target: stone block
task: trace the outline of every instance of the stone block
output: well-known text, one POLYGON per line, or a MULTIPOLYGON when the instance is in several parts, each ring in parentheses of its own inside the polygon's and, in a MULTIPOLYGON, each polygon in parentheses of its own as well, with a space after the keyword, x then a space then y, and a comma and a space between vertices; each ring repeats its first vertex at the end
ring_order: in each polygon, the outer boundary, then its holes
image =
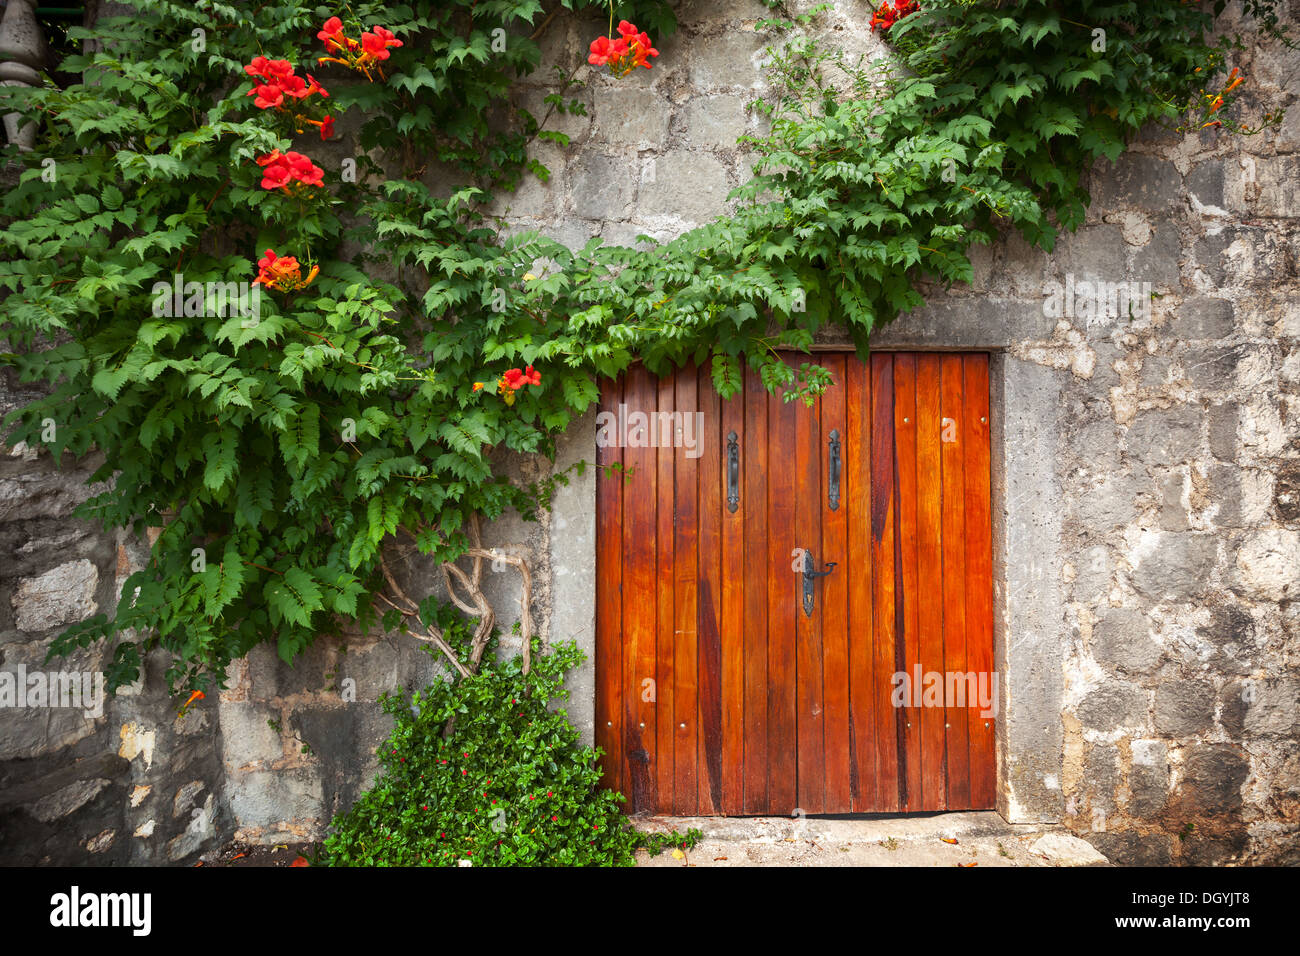
POLYGON ((1175 322, 1170 331, 1182 339, 1191 340, 1207 339, 1211 340, 1223 338, 1233 333, 1236 324, 1234 303, 1230 300, 1208 296, 1195 296, 1184 301, 1179 308, 1175 322))
POLYGON ((1140 834, 1132 832, 1115 833, 1089 833, 1084 837, 1113 863, 1128 866, 1168 866, 1172 861, 1172 838, 1163 834, 1140 834))
POLYGON ((633 200, 634 182, 628 175, 626 160, 585 151, 575 158, 568 170, 572 183, 574 201, 583 216, 600 220, 619 220, 627 218, 633 200))
POLYGON ((1210 731, 1213 723, 1215 700, 1214 688, 1212 682, 1201 680, 1174 680, 1161 682, 1155 689, 1155 729, 1159 733, 1174 737, 1186 737, 1210 731))
POLYGON ((1079 703, 1076 712, 1079 719, 1087 729, 1108 731, 1123 727, 1140 727, 1146 725, 1148 708, 1147 692, 1138 686, 1113 679, 1105 681, 1088 693, 1079 703))
POLYGON ((1159 484, 1161 502, 1159 519, 1161 529, 1168 531, 1184 531, 1190 528, 1188 513, 1182 502, 1185 480, 1181 471, 1174 471, 1160 479, 1159 484))
POLYGON ((1184 749, 1175 797, 1181 809, 1189 813, 1212 815, 1238 811, 1243 803, 1241 789, 1249 774, 1248 764, 1243 754, 1231 745, 1198 743, 1184 749))
POLYGON ((1248 536, 1242 543, 1236 554, 1236 581, 1242 591, 1252 597, 1269 601, 1293 600, 1300 595, 1300 531, 1285 529, 1267 529, 1248 536))
POLYGON ((1167 746, 1163 740, 1135 740, 1132 744, 1132 757, 1128 782, 1130 795, 1128 807, 1129 813, 1142 819, 1149 819, 1157 815, 1164 807, 1167 801, 1169 784, 1169 766, 1167 746))
POLYGON ((695 89, 754 89, 761 84, 763 77, 761 70, 762 52, 767 40, 755 32, 730 30, 718 36, 698 38, 692 42, 690 50, 689 80, 695 89))
POLYGON ((1225 202, 1224 175, 1222 160, 1212 160, 1198 164, 1188 174, 1185 181, 1188 192, 1196 198, 1202 206, 1223 207, 1225 202))
POLYGON ((1246 704, 1246 709, 1243 730, 1244 734, 1252 737, 1265 736, 1294 737, 1300 729, 1300 681, 1293 679, 1255 680, 1243 690, 1243 698, 1246 704))
POLYGON ((31 632, 42 631, 77 622, 93 615, 99 610, 94 596, 99 583, 99 571, 89 560, 82 559, 62 564, 36 577, 20 580, 11 597, 17 629, 31 632))
POLYGON ((1132 583, 1136 590, 1147 597, 1161 601, 1183 601, 1205 589, 1217 558, 1217 540, 1214 536, 1172 532, 1158 532, 1154 548, 1143 555, 1133 572, 1132 583))
POLYGON ((1142 210, 1150 214, 1166 214, 1181 204, 1183 180, 1175 166, 1167 160, 1126 151, 1117 161, 1113 169, 1094 176, 1091 192, 1094 206, 1108 210, 1128 206, 1142 210))
MULTIPOLYGON (((1148 243, 1131 251, 1131 265, 1128 277, 1139 283, 1150 283, 1152 290, 1167 290, 1179 288, 1181 283, 1179 265, 1181 246, 1176 227, 1169 220, 1162 220, 1155 225, 1153 236, 1148 243)), ((1139 314, 1135 303, 1134 314, 1139 314)))
POLYGON ((279 717, 279 713, 262 706, 240 702, 223 702, 220 707, 220 720, 222 731, 223 760, 227 771, 233 773, 247 766, 268 763, 284 755, 279 733, 270 726, 268 721, 279 717))
POLYGON ((747 117, 744 101, 733 95, 695 97, 683 109, 683 143, 694 148, 715 148, 730 149, 736 146, 738 138, 746 133, 747 117))
POLYGON ((602 144, 660 149, 666 143, 673 109, 672 104, 655 90, 635 87, 620 87, 602 91, 600 96, 596 97, 593 113, 594 135, 602 144))
POLYGON ((729 189, 725 166, 709 153, 674 150, 656 157, 652 183, 642 178, 638 210, 642 215, 671 215, 693 223, 705 222, 723 213, 729 189))
POLYGON ((1237 457, 1237 433, 1239 413, 1238 407, 1234 401, 1210 406, 1208 417, 1210 450, 1214 457, 1222 461, 1235 461, 1237 457))
POLYGON ((1279 463, 1275 471, 1274 498, 1273 504, 1280 521, 1291 523, 1300 521, 1300 460, 1293 459, 1279 463))
POLYGON ((307 770, 288 770, 284 771, 257 771, 227 780, 226 795, 237 826, 247 828, 272 828, 296 821, 315 821, 321 818, 322 798, 321 781, 315 773, 307 770))
POLYGON ((1150 621, 1141 610, 1130 608, 1107 608, 1103 616, 1094 624, 1092 635, 1092 652, 1096 661, 1121 673, 1132 674, 1148 673, 1162 658, 1162 649, 1150 636, 1150 621))
POLYGON ((1165 409, 1154 409, 1141 412, 1127 432, 1127 446, 1129 458, 1150 466, 1173 465, 1198 457, 1201 445, 1201 412, 1198 407, 1180 405, 1165 409))

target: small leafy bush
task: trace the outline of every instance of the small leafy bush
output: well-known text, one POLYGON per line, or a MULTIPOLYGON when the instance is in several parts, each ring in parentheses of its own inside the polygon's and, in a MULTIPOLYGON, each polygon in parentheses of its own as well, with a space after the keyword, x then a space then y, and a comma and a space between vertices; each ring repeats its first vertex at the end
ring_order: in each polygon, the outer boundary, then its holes
POLYGON ((684 835, 643 834, 632 829, 620 809, 625 797, 601 787, 596 751, 579 743, 577 733, 564 712, 548 709, 549 701, 564 699, 563 675, 584 657, 571 641, 535 658, 528 676, 522 674, 520 656, 502 662, 489 652, 476 675, 454 681, 438 681, 421 693, 386 695, 383 708, 397 720, 391 736, 380 752, 382 771, 374 785, 347 812, 336 818, 315 862, 333 866, 455 866, 465 859, 477 866, 545 865, 550 866, 631 865, 638 846, 658 852, 668 845, 691 847, 700 836, 697 830, 684 835))

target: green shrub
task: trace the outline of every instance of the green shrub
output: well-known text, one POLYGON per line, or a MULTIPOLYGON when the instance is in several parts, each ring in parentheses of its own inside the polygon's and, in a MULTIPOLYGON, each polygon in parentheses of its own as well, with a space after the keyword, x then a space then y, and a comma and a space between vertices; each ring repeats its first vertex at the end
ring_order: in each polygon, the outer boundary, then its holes
POLYGON ((374 785, 347 812, 336 818, 315 862, 322 865, 455 866, 462 860, 489 866, 542 865, 552 866, 631 865, 639 845, 656 852, 668 845, 692 846, 700 834, 647 835, 633 830, 620 809, 625 797, 601 787, 596 751, 579 743, 578 735, 564 711, 548 709, 549 702, 565 698, 563 675, 584 658, 574 644, 567 642, 535 657, 529 676, 522 676, 520 656, 501 662, 489 651, 475 677, 436 682, 422 693, 386 695, 383 708, 397 720, 391 736, 380 752, 382 771, 374 785))

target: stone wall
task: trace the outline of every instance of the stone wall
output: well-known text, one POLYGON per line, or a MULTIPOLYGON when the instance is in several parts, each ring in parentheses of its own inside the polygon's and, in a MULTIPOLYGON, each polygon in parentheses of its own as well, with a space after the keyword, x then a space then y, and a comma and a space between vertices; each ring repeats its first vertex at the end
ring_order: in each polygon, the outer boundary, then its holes
MULTIPOLYGON (((976 280, 971 289, 929 290, 928 306, 876 334, 876 348, 977 349, 993 352, 996 657, 1005 709, 999 724, 999 809, 1010 821, 1063 823, 1120 863, 1296 862, 1300 813, 1300 307, 1298 292, 1300 112, 1293 89, 1300 56, 1262 45, 1234 60, 1249 77, 1248 113, 1290 107, 1283 130, 1252 138, 1148 132, 1118 164, 1094 169, 1088 222, 1048 256, 1012 236, 975 252, 976 280), (1155 295, 1118 318, 1045 308, 1051 283, 1149 283, 1155 295)), ((0 860, 33 859, 180 860, 228 836, 264 843, 312 837, 369 782, 388 723, 375 701, 383 691, 428 683, 438 667, 410 640, 382 634, 317 642, 290 669, 263 647, 232 668, 229 690, 178 719, 155 674, 96 719, 0 715, 0 860)), ((765 8, 753 0, 681 3, 681 32, 660 43, 655 68, 620 80, 591 76, 583 93, 590 114, 553 123, 573 138, 570 147, 537 146, 553 176, 498 201, 515 229, 537 228, 577 247, 593 236, 628 244, 641 232, 663 239, 726 211, 725 194, 747 177, 747 156, 736 137, 759 128, 745 104, 759 88, 762 40, 752 29, 765 8)), ((105 606, 140 549, 67 518, 93 462, 57 474, 46 459, 18 449, 0 468, 0 664, 32 659, 63 622, 105 606)), ((512 546, 532 562, 537 583, 533 610, 545 637, 593 646, 594 488, 589 472, 565 489, 540 524, 504 520, 488 530, 488 545, 512 546)), ((830 43, 884 53, 866 27, 869 5, 840 0, 821 25, 830 43)), ((576 62, 604 23, 554 21, 544 37, 544 63, 576 62)), ((590 740, 594 685, 591 663, 572 677, 570 715, 590 740)), ((489 577, 500 624, 507 631, 518 607, 518 581, 508 568, 489 577)), ((587 418, 563 442, 560 464, 594 459, 594 425, 587 418)), ((393 555, 413 592, 438 588, 438 577, 411 555, 393 555)), ((516 92, 536 112, 549 88, 542 73, 516 92)), ((531 459, 515 465, 522 480, 539 476, 548 465, 531 459)))

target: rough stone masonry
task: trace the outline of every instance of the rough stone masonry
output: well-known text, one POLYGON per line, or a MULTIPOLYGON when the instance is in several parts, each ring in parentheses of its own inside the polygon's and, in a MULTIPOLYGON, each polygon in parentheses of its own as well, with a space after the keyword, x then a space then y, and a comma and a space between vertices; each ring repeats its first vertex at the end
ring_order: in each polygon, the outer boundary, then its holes
MULTIPOLYGON (((996 658, 1005 706, 999 729, 999 810, 1009 822, 1061 824, 1121 864, 1300 863, 1300 192, 1300 109, 1295 92, 1300 54, 1258 43, 1234 61, 1250 79, 1246 120, 1282 106, 1290 110, 1282 130, 1248 138, 1147 132, 1116 165, 1092 170, 1089 220, 1048 256, 1013 237, 974 251, 977 278, 970 288, 928 290, 928 306, 876 334, 876 348, 989 350, 993 355, 996 658), (1085 304, 1097 281, 1151 289, 1149 309, 1095 310, 1085 304), (1075 302, 1044 308, 1052 290, 1070 284, 1075 302)), ((290 669, 263 647, 231 668, 228 691, 177 716, 156 660, 139 686, 109 702, 98 719, 62 710, 0 712, 0 861, 19 862, 187 862, 231 837, 265 843, 312 838, 370 782, 387 722, 376 701, 384 691, 428 683, 437 667, 412 641, 374 633, 316 645, 290 669)), ((593 236, 627 245, 641 232, 663 239, 726 211, 726 194, 747 177, 749 157, 736 138, 760 127, 745 105, 761 86, 762 39, 753 28, 765 8, 752 0, 683 0, 680 33, 660 43, 655 69, 620 80, 591 76, 584 94, 589 115, 561 117, 570 147, 536 146, 553 175, 500 200, 499 209, 518 230, 537 229, 577 247, 593 236)), ((0 667, 40 667, 47 644, 66 625, 112 605, 123 577, 142 561, 148 543, 106 534, 70 517, 95 466, 14 447, 0 464, 0 667)), ((593 646, 594 488, 590 472, 563 490, 541 524, 504 520, 489 530, 489 545, 512 545, 531 560, 542 636, 593 646)), ((866 4, 840 0, 820 23, 828 42, 884 56, 866 4)), ((544 62, 576 62, 601 25, 556 20, 544 36, 544 62)), ((590 664, 572 678, 569 713, 590 740, 594 687, 590 664)), ((557 464, 595 459, 594 416, 572 429, 557 464)), ((519 600, 513 574, 495 574, 491 583, 503 630, 519 600)), ((536 113, 548 88, 542 71, 516 93, 536 113)), ((514 466, 521 480, 545 475, 549 462, 528 459, 514 466)), ((11 380, 0 378, 0 409, 25 398, 11 380)), ((415 589, 434 587, 427 568, 405 567, 415 589)), ((69 666, 92 671, 104 662, 98 651, 69 666)))

